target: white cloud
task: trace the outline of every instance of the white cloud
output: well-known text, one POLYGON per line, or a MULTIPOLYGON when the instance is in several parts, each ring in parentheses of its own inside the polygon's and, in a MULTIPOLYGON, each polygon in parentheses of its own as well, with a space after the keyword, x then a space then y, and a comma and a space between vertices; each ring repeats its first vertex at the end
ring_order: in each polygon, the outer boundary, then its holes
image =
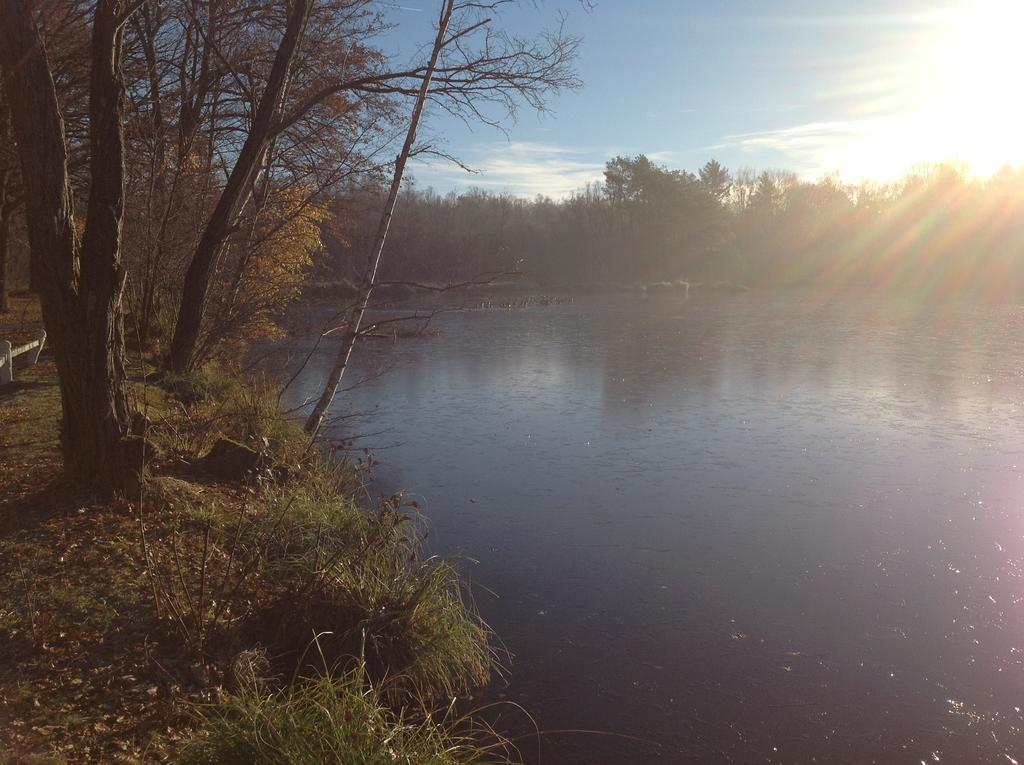
POLYGON ((433 186, 443 189, 477 187, 495 191, 507 191, 524 197, 541 194, 555 198, 562 198, 582 188, 588 183, 603 180, 604 160, 588 150, 538 142, 512 141, 471 146, 460 159, 477 172, 469 173, 454 165, 437 160, 416 162, 413 172, 420 186, 433 186))
POLYGON ((811 122, 770 130, 725 136, 713 149, 733 149, 761 157, 774 156, 777 163, 807 176, 814 176, 836 171, 852 181, 870 178, 883 180, 896 177, 915 164, 954 158, 946 146, 927 130, 920 114, 811 122))
POLYGON ((670 166, 679 163, 679 153, 675 151, 654 151, 652 152, 646 152, 645 154, 649 160, 656 163, 670 166))
POLYGON ((880 130, 877 120, 839 120, 804 123, 777 129, 729 135, 711 149, 734 149, 763 156, 766 151, 776 153, 795 164, 802 170, 812 172, 828 168, 836 169, 834 164, 839 156, 850 144, 860 142, 880 130))

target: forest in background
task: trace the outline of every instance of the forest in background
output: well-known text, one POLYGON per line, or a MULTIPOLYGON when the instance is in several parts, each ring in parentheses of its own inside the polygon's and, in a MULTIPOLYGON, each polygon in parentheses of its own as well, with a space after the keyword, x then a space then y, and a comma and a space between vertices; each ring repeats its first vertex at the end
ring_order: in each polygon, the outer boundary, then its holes
MULTIPOLYGON (((519 272, 542 283, 562 287, 630 286, 660 281, 728 282, 750 286, 853 288, 864 287, 923 291, 932 296, 967 296, 999 300, 1020 298, 1024 269, 1024 170, 1006 168, 990 178, 973 177, 955 163, 918 167, 896 182, 845 184, 836 174, 812 181, 786 171, 730 171, 712 159, 696 173, 669 169, 641 156, 612 158, 606 165, 605 179, 559 201, 544 197, 529 199, 477 189, 443 195, 413 187, 405 189, 390 234, 383 278, 458 282, 489 274, 519 272)), ((351 187, 334 202, 331 225, 325 229, 323 255, 317 259, 316 279, 354 278, 361 271, 380 195, 373 186, 351 187)))
MULTIPOLYGON (((784 170, 732 172, 713 159, 696 172, 671 170, 640 155, 608 160, 604 180, 559 200, 478 189, 440 194, 409 179, 401 192, 381 267, 381 279, 445 284, 518 275, 558 289, 631 287, 661 281, 721 282, 752 287, 885 288, 916 291, 927 297, 1018 301, 1024 291, 1024 168, 1004 168, 992 177, 975 177, 953 162, 919 167, 893 182, 844 183, 837 174, 810 181, 784 170)), ((364 272, 386 192, 381 165, 348 157, 352 164, 340 182, 305 200, 295 198, 290 209, 286 192, 260 212, 266 221, 249 227, 250 245, 227 251, 240 254, 220 286, 225 295, 208 321, 210 349, 219 342, 273 332, 282 308, 299 295, 304 282, 360 281, 364 272)), ((184 267, 178 252, 144 232, 131 245, 142 293, 129 291, 129 303, 143 320, 142 332, 168 330, 173 316, 161 310, 177 300, 163 280, 184 267)), ((29 286, 27 244, 16 206, 9 223, 8 284, 15 290, 29 286)))
MULTIPOLYGON (((529 198, 477 188, 440 194, 408 178, 400 195, 381 266, 381 280, 447 284, 515 275, 558 289, 624 288, 665 281, 722 282, 751 287, 885 288, 916 291, 930 297, 1018 300, 1024 291, 1024 168, 1005 167, 992 177, 975 177, 953 162, 917 167, 895 182, 844 183, 836 173, 812 181, 785 170, 729 170, 713 159, 696 172, 673 170, 639 155, 608 160, 603 183, 594 183, 560 200, 544 196, 529 198)), ((335 169, 332 182, 264 190, 267 199, 252 213, 243 237, 230 237, 213 284, 218 293, 205 320, 204 355, 221 344, 276 332, 276 320, 306 282, 361 281, 387 191, 384 179, 386 164, 352 153, 335 169)), ((141 209, 127 219, 135 226, 126 242, 133 279, 125 296, 143 337, 169 333, 179 295, 173 287, 186 267, 184 243, 167 236, 196 237, 201 215, 185 205, 157 233, 141 209)), ((5 233, 8 289, 29 287, 28 246, 17 197, 11 195, 5 233)), ((152 205, 153 188, 128 198, 140 205, 152 205)), ((328 165, 312 163, 304 172, 323 174, 328 165)), ((189 196, 183 192, 163 201, 166 206, 189 196)), ((374 129, 383 129, 380 114, 370 120, 374 129)))

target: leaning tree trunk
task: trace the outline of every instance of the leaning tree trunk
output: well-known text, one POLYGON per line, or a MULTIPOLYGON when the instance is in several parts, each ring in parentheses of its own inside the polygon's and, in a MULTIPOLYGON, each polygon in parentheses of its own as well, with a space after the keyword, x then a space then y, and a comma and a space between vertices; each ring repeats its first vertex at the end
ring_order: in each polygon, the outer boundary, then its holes
POLYGON ((5 72, 25 191, 26 216, 32 259, 47 333, 57 366, 63 412, 61 439, 66 469, 72 477, 103 493, 129 488, 137 480, 140 457, 128 445, 129 411, 126 399, 122 305, 124 278, 120 241, 124 197, 122 116, 123 92, 120 71, 121 23, 114 0, 97 0, 91 44, 92 66, 90 85, 90 186, 84 233, 80 242, 76 232, 63 123, 45 50, 34 23, 31 0, 0 0, 0 62, 5 72))
POLYGON ((189 369, 193 364, 202 326, 209 286, 214 267, 239 211, 247 199, 254 179, 262 163, 287 87, 290 71, 312 7, 312 0, 292 0, 286 27, 248 133, 216 206, 207 222, 186 273, 182 295, 167 362, 171 370, 179 372, 189 369))
POLYGON ((454 8, 454 0, 443 0, 437 33, 429 62, 415 102, 404 144, 397 158, 389 193, 380 217, 367 272, 362 280, 361 292, 347 321, 346 330, 324 389, 304 425, 304 429, 315 439, 337 392, 348 365, 351 354, 359 335, 362 319, 366 311, 375 286, 379 266, 408 158, 411 154, 422 112, 445 40, 454 8))

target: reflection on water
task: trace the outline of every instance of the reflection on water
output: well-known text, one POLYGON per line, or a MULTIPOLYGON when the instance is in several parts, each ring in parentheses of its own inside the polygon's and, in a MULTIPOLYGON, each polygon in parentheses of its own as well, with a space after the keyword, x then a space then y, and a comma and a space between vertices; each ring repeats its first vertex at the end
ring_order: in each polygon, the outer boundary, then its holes
MULTIPOLYGON (((493 691, 525 705, 545 730, 588 729, 636 738, 563 733, 543 739, 541 763, 744 762, 947 762, 1024 760, 1021 709, 1024 705, 1024 310, 918 306, 871 299, 828 300, 749 296, 616 298, 510 312, 445 314, 437 338, 361 346, 355 378, 394 364, 391 372, 346 395, 345 407, 374 414, 359 426, 383 463, 376 476, 382 488, 404 486, 424 502, 434 552, 462 552, 480 563, 467 567, 481 611, 515 657, 509 684, 493 691)), ((325 352, 304 377, 296 398, 311 394, 331 360, 325 352)), ((510 709, 508 726, 525 726, 510 709)), ((535 740, 523 752, 536 758, 535 740)))

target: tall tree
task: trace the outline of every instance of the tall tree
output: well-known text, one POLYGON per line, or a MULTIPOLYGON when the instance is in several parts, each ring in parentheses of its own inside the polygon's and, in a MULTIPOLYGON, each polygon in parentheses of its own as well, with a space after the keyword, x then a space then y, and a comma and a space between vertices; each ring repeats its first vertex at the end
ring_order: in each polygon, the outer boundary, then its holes
POLYGON ((124 208, 122 115, 123 92, 120 68, 122 26, 130 9, 116 0, 97 0, 92 17, 88 128, 89 132, 89 170, 88 201, 82 235, 77 232, 65 130, 50 63, 36 22, 32 0, 1 0, 0 5, 0 58, 26 194, 26 221, 44 320, 57 365, 63 412, 61 436, 65 467, 71 476, 104 493, 126 488, 139 467, 128 440, 129 410, 126 396, 122 304, 124 276, 121 254, 121 228, 124 208))
POLYGON ((199 336, 213 267, 241 207, 250 196, 255 176, 260 169, 279 116, 292 65, 315 0, 293 0, 288 13, 285 29, 277 48, 272 68, 253 118, 251 126, 215 208, 207 222, 186 273, 180 307, 170 348, 169 365, 175 371, 183 371, 191 365, 199 336))
POLYGON ((730 172, 716 160, 712 159, 705 164, 699 172, 699 177, 702 184, 713 197, 720 202, 724 201, 731 189, 732 183, 730 172))

